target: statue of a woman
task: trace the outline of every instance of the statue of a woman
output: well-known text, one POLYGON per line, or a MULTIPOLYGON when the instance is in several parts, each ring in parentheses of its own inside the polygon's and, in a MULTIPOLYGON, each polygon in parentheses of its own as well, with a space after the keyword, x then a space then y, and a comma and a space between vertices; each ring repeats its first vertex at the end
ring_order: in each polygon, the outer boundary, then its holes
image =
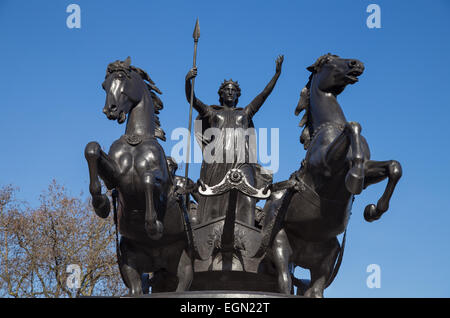
MULTIPOLYGON (((236 107, 241 91, 238 83, 231 80, 223 82, 218 91, 220 106, 215 105, 207 106, 194 95, 193 106, 199 114, 195 122, 196 136, 201 148, 209 149, 208 153, 204 152, 200 178, 206 185, 213 186, 219 183, 230 169, 239 168, 245 175, 250 185, 257 186, 260 178, 260 168, 256 161, 256 144, 250 142, 251 138, 251 131, 254 127, 252 119, 272 91, 281 73, 281 69, 284 58, 281 54, 276 60, 276 73, 261 93, 253 99, 251 103, 244 108, 236 107), (208 128, 212 128, 208 133, 208 128), (209 155, 207 159, 204 155, 209 155)), ((209 197, 201 196, 198 203, 198 215, 200 223, 225 215, 228 209, 229 193, 209 197)), ((255 217, 255 199, 239 193, 237 198, 236 211, 236 219, 254 227, 255 217)), ((192 68, 186 76, 185 90, 188 102, 190 102, 191 86, 191 79, 197 76, 197 68, 192 68)))

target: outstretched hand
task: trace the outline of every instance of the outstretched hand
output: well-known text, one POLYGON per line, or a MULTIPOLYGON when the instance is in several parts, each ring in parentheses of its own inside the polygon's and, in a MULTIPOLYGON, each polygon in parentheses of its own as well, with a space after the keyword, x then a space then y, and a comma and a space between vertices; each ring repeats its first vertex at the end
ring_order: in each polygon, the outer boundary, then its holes
POLYGON ((281 72, 282 64, 284 60, 284 55, 279 55, 276 60, 276 73, 280 73, 281 72))

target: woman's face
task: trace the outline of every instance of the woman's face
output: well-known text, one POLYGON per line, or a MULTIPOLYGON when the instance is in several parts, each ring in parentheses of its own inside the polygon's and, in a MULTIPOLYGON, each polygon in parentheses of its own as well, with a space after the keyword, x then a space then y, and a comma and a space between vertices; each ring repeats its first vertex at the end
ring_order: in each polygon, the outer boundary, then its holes
POLYGON ((234 85, 230 83, 230 84, 227 85, 222 89, 221 96, 222 99, 224 104, 230 107, 232 107, 236 106, 237 101, 238 97, 237 91, 234 85))

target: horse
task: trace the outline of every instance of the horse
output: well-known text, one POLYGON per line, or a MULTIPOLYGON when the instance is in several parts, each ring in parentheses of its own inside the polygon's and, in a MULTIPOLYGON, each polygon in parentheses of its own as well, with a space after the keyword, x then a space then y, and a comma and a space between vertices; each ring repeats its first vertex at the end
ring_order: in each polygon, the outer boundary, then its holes
POLYGON ((397 183, 402 175, 401 165, 397 160, 379 161, 371 160, 369 147, 366 140, 361 134, 361 125, 356 122, 348 122, 337 100, 337 96, 342 93, 348 84, 355 84, 364 70, 364 64, 358 60, 341 58, 337 55, 327 54, 318 58, 316 62, 306 69, 311 72, 308 82, 301 92, 295 115, 305 112, 299 126, 304 128, 299 139, 307 152, 299 170, 293 173, 288 181, 289 185, 279 191, 272 192, 263 209, 266 216, 265 228, 276 229, 271 235, 273 250, 272 256, 277 266, 281 292, 290 293, 293 280, 297 282, 298 291, 303 290, 306 297, 323 297, 323 290, 330 285, 337 274, 343 255, 347 227, 354 197, 362 192, 368 186, 388 179, 384 193, 376 204, 368 204, 364 211, 364 219, 369 222, 377 220, 388 210, 390 200, 397 183), (292 276, 292 269, 298 266, 310 270, 310 281, 307 286, 300 280, 292 276), (342 247, 336 237, 344 232, 342 247), (278 226, 272 226, 278 221, 278 226))
POLYGON ((173 290, 184 291, 189 289, 193 276, 192 262, 190 256, 182 209, 174 192, 173 178, 170 174, 164 151, 157 139, 165 140, 165 134, 160 125, 158 115, 164 104, 156 94, 162 94, 147 73, 141 69, 131 65, 131 60, 129 56, 125 61, 118 60, 108 65, 105 78, 102 86, 106 93, 106 101, 102 112, 111 120, 116 120, 120 125, 127 120, 125 134, 112 143, 107 155, 96 141, 88 143, 85 149, 85 157, 88 164, 90 180, 89 188, 95 213, 102 218, 106 218, 110 212, 110 202, 108 196, 102 192, 101 178, 108 190, 114 189, 118 195, 117 226, 121 237, 117 247, 119 270, 131 296, 137 296, 142 294, 143 273, 156 272, 164 272, 179 280, 173 284, 166 284, 162 287, 153 287, 152 292, 173 290))

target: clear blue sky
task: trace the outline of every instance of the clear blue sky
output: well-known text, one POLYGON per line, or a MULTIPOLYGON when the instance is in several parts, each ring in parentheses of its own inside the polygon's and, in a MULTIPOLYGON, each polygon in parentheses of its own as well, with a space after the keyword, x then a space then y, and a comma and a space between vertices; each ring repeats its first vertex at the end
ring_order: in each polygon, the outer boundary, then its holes
MULTIPOLYGON (((196 17, 200 18, 201 34, 198 50, 198 74, 195 93, 207 104, 218 103, 217 89, 224 78, 238 79, 242 90, 240 105, 245 105, 261 91, 273 74, 277 54, 285 54, 283 72, 273 92, 254 119, 256 127, 280 128, 280 169, 275 176, 276 181, 284 180, 298 167, 305 153, 298 141, 301 130, 293 113, 299 94, 309 75, 305 68, 319 56, 329 52, 350 58, 357 58, 365 63, 366 70, 356 85, 348 87, 339 99, 348 120, 360 122, 375 160, 396 159, 402 163, 404 174, 393 197, 389 212, 378 222, 366 224, 362 215, 365 204, 377 202, 386 183, 373 186, 356 198, 348 231, 348 241, 341 269, 335 282, 326 292, 326 297, 450 297, 450 249, 449 134, 450 2, 445 0, 421 1, 298 1, 287 0, 267 1, 81 1, 2 1, 0 5, 0 55, 2 74, 0 78, 0 137, 1 145, 0 168, 0 185, 12 183, 20 187, 19 197, 37 205, 39 195, 53 178, 69 188, 73 194, 88 193, 88 172, 83 153, 86 143, 96 139, 107 152, 111 143, 124 132, 125 127, 107 120, 101 111, 106 97, 101 87, 107 63, 131 56, 133 64, 146 70, 162 91, 165 108, 159 117, 168 137, 174 128, 187 126, 188 106, 184 94, 184 76, 191 66, 193 49, 192 33, 196 17), (66 8, 71 2, 81 6, 81 29, 68 29, 66 8), (381 29, 368 29, 366 8, 372 2, 381 7, 381 29), (369 289, 366 285, 368 264, 378 264, 381 268, 381 289, 369 289)), ((200 165, 190 167, 190 178, 197 179, 200 165)), ((175 142, 169 139, 163 146, 168 153, 175 142)))

